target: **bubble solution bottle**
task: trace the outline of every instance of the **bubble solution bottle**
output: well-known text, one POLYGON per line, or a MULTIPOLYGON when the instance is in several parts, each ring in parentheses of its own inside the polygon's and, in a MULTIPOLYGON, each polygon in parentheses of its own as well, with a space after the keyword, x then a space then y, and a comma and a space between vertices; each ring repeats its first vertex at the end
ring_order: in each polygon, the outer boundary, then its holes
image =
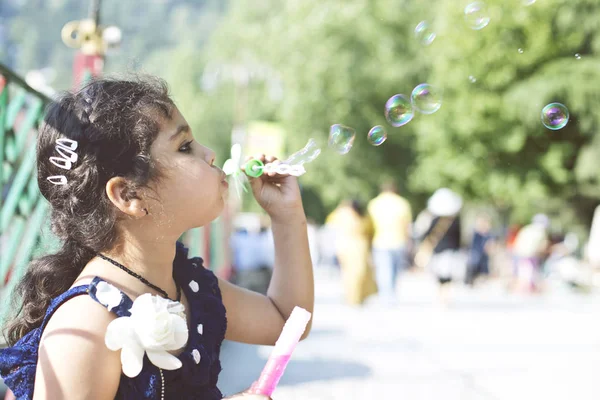
POLYGON ((311 317, 311 313, 300 307, 295 307, 290 316, 286 322, 278 340, 258 380, 250 387, 250 393, 271 396, 284 373, 285 369, 296 346, 305 330, 308 323, 311 317))

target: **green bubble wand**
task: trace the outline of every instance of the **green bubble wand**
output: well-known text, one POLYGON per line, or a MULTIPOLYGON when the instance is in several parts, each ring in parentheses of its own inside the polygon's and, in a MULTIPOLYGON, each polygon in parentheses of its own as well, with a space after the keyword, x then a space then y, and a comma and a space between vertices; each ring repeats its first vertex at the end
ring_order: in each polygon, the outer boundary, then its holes
POLYGON ((247 162, 242 173, 241 164, 242 151, 240 144, 233 144, 231 151, 231 158, 224 163, 223 170, 235 188, 240 197, 242 190, 247 192, 248 180, 247 176, 258 178, 264 174, 273 172, 283 175, 302 176, 306 171, 303 165, 311 162, 317 158, 322 151, 311 137, 305 147, 289 156, 286 160, 264 164, 260 159, 252 159, 247 162))

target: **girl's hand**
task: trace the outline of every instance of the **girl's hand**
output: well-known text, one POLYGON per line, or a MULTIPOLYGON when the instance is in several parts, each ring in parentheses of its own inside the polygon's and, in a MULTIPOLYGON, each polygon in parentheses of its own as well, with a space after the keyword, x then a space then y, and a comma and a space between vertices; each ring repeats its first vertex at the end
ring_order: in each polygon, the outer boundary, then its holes
MULTIPOLYGON (((265 173, 258 178, 249 177, 250 182, 254 196, 260 205, 269 215, 274 222, 282 222, 286 220, 297 218, 305 218, 298 182, 296 177, 288 175, 282 175, 272 172, 270 173, 265 173)), ((260 159, 264 164, 271 163, 279 163, 276 157, 263 155, 247 158, 246 162, 253 158, 260 159)), ((242 170, 246 167, 243 164, 242 170)))

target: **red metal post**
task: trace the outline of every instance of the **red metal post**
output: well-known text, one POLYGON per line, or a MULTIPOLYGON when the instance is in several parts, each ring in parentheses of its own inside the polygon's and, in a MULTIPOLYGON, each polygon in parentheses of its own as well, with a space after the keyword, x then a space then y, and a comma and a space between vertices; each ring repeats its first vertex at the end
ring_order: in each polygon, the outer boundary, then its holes
POLYGON ((73 84, 75 89, 79 88, 84 81, 89 77, 97 77, 101 75, 104 67, 104 58, 100 55, 88 55, 84 54, 80 51, 78 51, 75 56, 73 67, 74 80, 73 84))

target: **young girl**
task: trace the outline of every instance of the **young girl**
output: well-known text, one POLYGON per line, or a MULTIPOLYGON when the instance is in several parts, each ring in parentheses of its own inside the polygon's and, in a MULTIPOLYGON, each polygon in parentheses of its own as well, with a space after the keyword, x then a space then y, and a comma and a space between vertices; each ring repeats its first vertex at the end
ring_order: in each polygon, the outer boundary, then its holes
MULTIPOLYGON (((0 352, 0 374, 18 399, 222 399, 217 383, 220 370, 219 351, 223 339, 272 346, 295 305, 313 311, 313 280, 305 217, 296 178, 270 174, 251 180, 253 194, 272 219, 276 265, 267 296, 247 291, 220 279, 202 265, 201 258, 187 258, 187 249, 176 240, 188 229, 206 225, 222 212, 227 186, 224 173, 214 164, 214 152, 195 141, 189 126, 168 95, 165 83, 156 77, 130 80, 97 79, 76 93, 67 93, 49 106, 37 143, 38 183, 42 194, 51 204, 53 232, 64 242, 60 252, 33 261, 17 290, 18 314, 5 331, 10 347, 0 352)), ((262 398, 243 393, 230 398, 262 398)), ((261 154, 261 161, 277 161, 261 154)))

